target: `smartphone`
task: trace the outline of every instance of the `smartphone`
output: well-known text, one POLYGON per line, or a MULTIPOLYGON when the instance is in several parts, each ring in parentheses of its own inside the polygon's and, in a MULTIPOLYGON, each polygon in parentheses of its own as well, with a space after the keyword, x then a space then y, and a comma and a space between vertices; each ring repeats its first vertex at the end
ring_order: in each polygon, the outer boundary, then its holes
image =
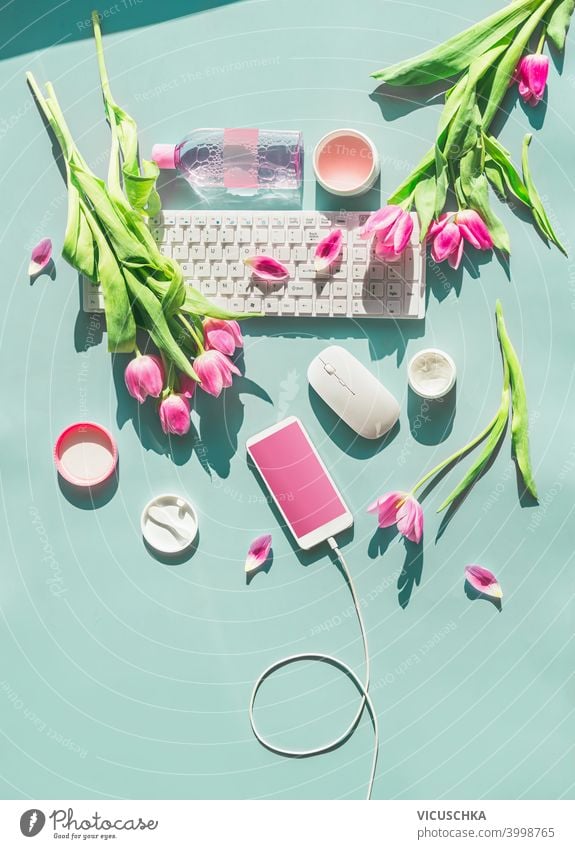
POLYGON ((246 444, 247 452, 296 541, 302 549, 310 549, 352 525, 354 519, 299 419, 291 416, 248 439, 246 444))

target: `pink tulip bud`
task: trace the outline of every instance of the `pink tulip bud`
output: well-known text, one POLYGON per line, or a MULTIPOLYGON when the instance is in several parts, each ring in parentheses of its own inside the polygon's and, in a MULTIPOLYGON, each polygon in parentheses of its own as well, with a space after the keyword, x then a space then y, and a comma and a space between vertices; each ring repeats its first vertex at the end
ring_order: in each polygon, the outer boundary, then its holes
POLYGON ((230 360, 224 354, 217 350, 206 350, 195 358, 193 365, 194 369, 201 381, 201 388, 208 393, 216 397, 220 395, 222 389, 231 386, 233 374, 239 375, 241 373, 235 364, 230 360))
POLYGON ((519 93, 523 100, 531 106, 535 106, 540 102, 543 97, 548 78, 549 68, 549 58, 541 54, 537 53, 523 56, 518 65, 513 78, 518 82, 518 87, 519 93))
POLYGON ((190 430, 190 408, 188 398, 183 395, 173 393, 160 402, 159 411, 160 420, 163 431, 167 434, 184 435, 190 430))
POLYGON ((139 403, 143 403, 148 396, 157 397, 161 394, 164 381, 164 371, 161 359, 154 355, 142 355, 138 355, 127 364, 124 375, 126 387, 131 396, 137 399, 139 403))
POLYGON ((451 267, 455 269, 459 267, 463 255, 464 241, 468 242, 478 250, 490 250, 493 246, 493 240, 485 223, 479 214, 474 210, 469 209, 453 213, 445 213, 429 227, 427 235, 428 240, 432 241, 432 256, 436 263, 447 260, 451 267))
POLYGON ((365 239, 375 236, 375 253, 382 261, 388 261, 396 259, 402 254, 410 240, 414 225, 413 217, 400 206, 391 204, 371 214, 359 232, 360 238, 365 239))
POLYGON ((226 355, 231 356, 234 352, 236 348, 243 346, 243 338, 239 323, 234 320, 226 320, 211 318, 206 318, 203 322, 204 339, 207 348, 217 350, 226 355))

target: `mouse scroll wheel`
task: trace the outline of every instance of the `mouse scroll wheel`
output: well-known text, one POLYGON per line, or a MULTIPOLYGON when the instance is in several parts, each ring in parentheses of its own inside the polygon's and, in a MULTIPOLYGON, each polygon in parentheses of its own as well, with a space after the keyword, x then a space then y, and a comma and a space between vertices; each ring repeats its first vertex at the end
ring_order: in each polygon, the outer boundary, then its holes
POLYGON ((324 367, 325 371, 329 374, 335 374, 336 369, 335 368, 332 364, 328 363, 324 363, 324 367))

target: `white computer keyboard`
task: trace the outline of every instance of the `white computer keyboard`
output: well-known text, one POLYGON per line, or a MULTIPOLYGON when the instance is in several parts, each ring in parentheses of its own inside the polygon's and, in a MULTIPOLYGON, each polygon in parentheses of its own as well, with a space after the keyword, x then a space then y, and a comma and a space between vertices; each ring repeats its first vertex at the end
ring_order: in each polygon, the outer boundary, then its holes
MULTIPOLYGON (((425 273, 424 246, 420 245, 417 217, 410 243, 399 260, 387 263, 376 258, 369 244, 359 238, 358 229, 371 213, 296 211, 291 212, 163 211, 149 223, 162 253, 179 261, 187 284, 194 286, 215 303, 234 312, 261 312, 267 316, 368 317, 398 319, 403 318, 422 319, 425 314, 425 273), (344 241, 341 256, 327 272, 315 273, 313 259, 315 245, 335 226, 343 229, 344 241), (260 282, 242 260, 255 254, 271 255, 284 264, 289 272, 289 279, 282 284, 260 282)), ((84 280, 83 308, 87 313, 104 310, 100 287, 84 280)))

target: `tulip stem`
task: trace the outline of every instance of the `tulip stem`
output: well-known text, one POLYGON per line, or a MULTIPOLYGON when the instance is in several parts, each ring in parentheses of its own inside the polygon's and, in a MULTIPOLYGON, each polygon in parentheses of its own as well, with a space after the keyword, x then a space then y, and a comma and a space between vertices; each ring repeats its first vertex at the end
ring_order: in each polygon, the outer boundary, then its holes
POLYGON ((499 411, 485 428, 481 432, 462 448, 458 450, 437 465, 429 472, 411 489, 410 494, 414 495, 429 479, 433 477, 444 468, 454 462, 473 448, 483 440, 490 432, 495 425, 499 417, 499 411))
POLYGON ((544 46, 547 30, 545 23, 542 28, 541 36, 540 37, 536 51, 536 54, 541 54, 544 46))
POLYGON ((198 348, 198 353, 200 354, 204 352, 204 348, 203 343, 196 330, 185 317, 182 313, 179 313, 179 318, 181 322, 188 331, 195 342, 198 348))

